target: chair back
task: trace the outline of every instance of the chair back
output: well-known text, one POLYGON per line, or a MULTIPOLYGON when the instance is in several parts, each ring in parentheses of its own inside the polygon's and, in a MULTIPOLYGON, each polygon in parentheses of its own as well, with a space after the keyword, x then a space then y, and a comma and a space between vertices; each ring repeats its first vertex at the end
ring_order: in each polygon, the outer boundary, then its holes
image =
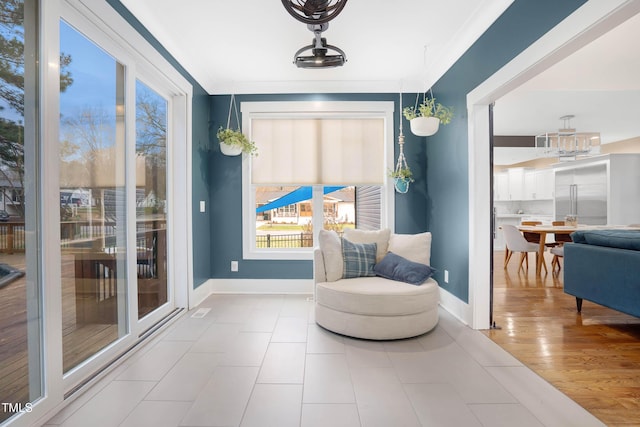
MULTIPOLYGON (((540 235, 536 233, 524 232, 522 233, 524 237, 528 242, 539 243, 540 241, 540 235)), ((522 220, 521 225, 526 226, 531 226, 542 225, 542 221, 523 221, 522 220)))
MULTIPOLYGON (((557 243, 561 243, 572 242, 572 240, 569 234, 555 234, 555 240, 557 243)), ((552 226, 565 226, 565 221, 552 221, 552 226)))
POLYGON ((523 235, 515 226, 506 224, 502 226, 502 228, 507 248, 511 251, 516 252, 527 252, 536 251, 536 247, 526 240, 523 235))

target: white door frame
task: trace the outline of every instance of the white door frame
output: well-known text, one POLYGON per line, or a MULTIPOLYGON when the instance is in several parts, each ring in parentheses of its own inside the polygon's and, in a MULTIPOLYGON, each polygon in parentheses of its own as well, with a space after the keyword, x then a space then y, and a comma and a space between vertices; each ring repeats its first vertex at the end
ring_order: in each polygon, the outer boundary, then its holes
POLYGON ((477 87, 467 95, 469 150, 469 304, 454 304, 455 315, 475 329, 489 329, 490 283, 490 219, 490 181, 488 115, 488 106, 496 100, 636 14, 640 12, 640 0, 590 0, 477 87))

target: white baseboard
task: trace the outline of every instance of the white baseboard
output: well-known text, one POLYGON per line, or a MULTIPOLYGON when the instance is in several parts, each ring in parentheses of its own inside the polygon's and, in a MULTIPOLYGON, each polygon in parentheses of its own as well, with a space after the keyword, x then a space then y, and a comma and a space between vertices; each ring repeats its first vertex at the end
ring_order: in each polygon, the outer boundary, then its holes
POLYGON ((209 279, 196 288, 190 291, 189 298, 189 309, 196 307, 200 304, 211 294, 212 282, 213 279, 209 279))
POLYGON ((190 303, 190 308, 198 305, 211 294, 282 294, 313 295, 313 279, 210 279, 191 292, 190 303))
POLYGON ((471 312, 471 306, 441 287, 439 289, 440 301, 440 305, 456 318, 466 325, 472 325, 471 312))

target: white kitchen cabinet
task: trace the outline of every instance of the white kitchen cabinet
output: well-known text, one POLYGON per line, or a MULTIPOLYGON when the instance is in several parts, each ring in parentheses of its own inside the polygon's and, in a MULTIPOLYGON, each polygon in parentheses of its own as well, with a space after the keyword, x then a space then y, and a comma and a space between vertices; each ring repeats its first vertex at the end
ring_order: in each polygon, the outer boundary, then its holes
POLYGON ((537 180, 537 174, 535 169, 527 169, 524 173, 524 177, 523 200, 536 200, 537 184, 536 186, 537 180))
POLYGON ((552 200, 554 192, 554 171, 550 169, 516 168, 511 168, 506 171, 499 172, 494 174, 494 201, 542 200, 552 200))
POLYGON ((524 200, 524 184, 525 168, 509 168, 508 171, 508 180, 509 196, 506 200, 524 200))
POLYGON ((554 196, 554 173, 553 169, 548 168, 546 169, 540 169, 536 170, 535 185, 535 195, 534 199, 539 200, 552 200, 554 196))
POLYGON ((494 176, 494 200, 500 201, 504 201, 509 200, 509 182, 508 175, 507 171, 495 173, 494 176))

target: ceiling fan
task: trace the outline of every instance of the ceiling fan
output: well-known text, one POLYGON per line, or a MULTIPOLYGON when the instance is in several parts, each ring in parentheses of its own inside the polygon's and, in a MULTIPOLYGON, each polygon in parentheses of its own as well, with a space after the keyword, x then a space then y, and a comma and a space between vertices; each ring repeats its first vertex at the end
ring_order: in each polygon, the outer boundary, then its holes
POLYGON ((322 33, 328 29, 329 21, 336 17, 342 10, 348 0, 282 0, 283 5, 288 12, 296 19, 306 24, 309 30, 313 32, 314 36, 311 45, 305 46, 298 50, 294 55, 294 62, 298 68, 328 68, 342 66, 346 61, 346 54, 340 48, 328 44, 325 38, 322 37, 322 33), (302 56, 302 52, 311 51, 311 55, 302 56), (335 54, 328 54, 331 50, 335 54))

